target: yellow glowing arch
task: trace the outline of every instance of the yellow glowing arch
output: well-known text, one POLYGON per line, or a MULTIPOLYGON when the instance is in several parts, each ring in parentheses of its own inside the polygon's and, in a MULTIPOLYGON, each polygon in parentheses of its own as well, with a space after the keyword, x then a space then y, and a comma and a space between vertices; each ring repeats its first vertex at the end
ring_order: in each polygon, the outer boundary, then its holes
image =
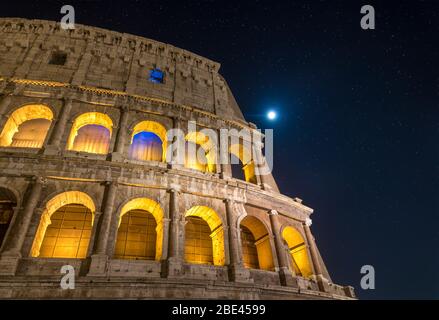
POLYGON ((229 148, 229 152, 234 155, 240 160, 242 164, 242 168, 244 172, 245 179, 247 182, 256 183, 255 167, 253 159, 251 150, 250 150, 242 144, 232 144, 229 148))
POLYGON ((0 146, 11 146, 14 134, 17 132, 20 125, 27 121, 37 119, 46 119, 52 122, 53 118, 53 113, 50 108, 44 105, 38 104, 31 104, 19 108, 12 113, 9 117, 0 135, 0 146))
POLYGON ((245 216, 242 220, 240 224, 248 229, 252 234, 255 240, 259 264, 260 269, 265 270, 273 270, 274 268, 273 256, 272 251, 269 233, 265 225, 257 218, 253 216, 245 216))
POLYGON ((157 235, 156 248, 156 260, 160 260, 162 256, 163 242, 163 222, 164 214, 163 210, 159 204, 155 201, 151 199, 147 198, 136 198, 127 202, 122 208, 120 213, 119 222, 119 227, 122 220, 123 215, 130 211, 135 210, 143 210, 148 212, 152 214, 155 220, 157 225, 156 230, 157 235))
MULTIPOLYGON (((104 127, 108 129, 110 133, 110 140, 112 133, 113 123, 111 119, 108 115, 102 113, 96 112, 90 112, 79 115, 76 119, 73 124, 67 144, 67 150, 73 150, 73 145, 79 129, 87 125, 99 125, 104 127)), ((124 127, 119 129, 124 130, 124 127)))
POLYGON ((47 202, 44 210, 41 216, 40 222, 33 243, 31 251, 31 257, 38 257, 40 254, 40 250, 42 242, 43 242, 47 227, 51 224, 51 217, 57 210, 66 205, 71 204, 80 204, 86 207, 91 211, 93 215, 92 220, 92 225, 94 221, 95 204, 91 197, 85 193, 78 191, 68 191, 57 195, 47 202))
POLYGON ((217 157, 216 155, 217 151, 210 137, 202 132, 198 131, 196 132, 190 132, 185 136, 186 141, 194 143, 200 146, 204 150, 207 161, 207 172, 216 172, 216 167, 217 157))
POLYGON ((133 128, 133 132, 131 137, 131 141, 130 143, 132 144, 134 136, 139 133, 142 132, 151 132, 155 134, 159 137, 162 142, 162 151, 163 153, 162 158, 162 162, 166 161, 167 139, 167 135, 166 137, 167 132, 166 128, 161 124, 155 121, 151 121, 147 120, 139 123, 133 128))
POLYGON ((210 236, 212 240, 213 257, 213 261, 214 265, 221 266, 225 264, 224 237, 224 231, 222 226, 222 222, 219 216, 216 211, 206 206, 195 206, 186 211, 185 217, 198 217, 202 219, 207 223, 209 227, 211 232, 210 236))
POLYGON ((282 232, 282 236, 287 243, 292 260, 292 267, 297 275, 301 275, 304 277, 310 277, 313 273, 312 269, 308 255, 307 248, 304 240, 302 236, 295 228, 291 226, 286 226, 282 232))

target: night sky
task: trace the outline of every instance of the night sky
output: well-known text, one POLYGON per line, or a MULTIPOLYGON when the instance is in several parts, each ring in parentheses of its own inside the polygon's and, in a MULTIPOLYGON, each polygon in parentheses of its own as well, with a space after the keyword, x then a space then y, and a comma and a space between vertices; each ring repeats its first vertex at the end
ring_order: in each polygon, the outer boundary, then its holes
POLYGON ((439 98, 438 94, 439 56, 439 1, 242 1, 204 1, 200 3, 185 1, 168 2, 164 1, 14 1, 2 6, 0 16, 60 20, 61 4, 73 4, 76 11, 76 22, 146 37, 180 47, 222 63, 221 73, 228 82, 247 120, 255 123, 261 128, 273 128, 275 138, 274 175, 282 193, 303 199, 304 203, 315 209, 312 229, 325 262, 335 283, 354 286, 361 299, 439 298, 439 98), (360 7, 366 4, 374 5, 376 12, 376 30, 361 30, 360 25, 360 7), (360 288, 360 267, 367 264, 376 267, 376 289, 365 291, 360 288), (276 109, 279 117, 274 123, 267 120, 265 114, 270 109, 276 109))

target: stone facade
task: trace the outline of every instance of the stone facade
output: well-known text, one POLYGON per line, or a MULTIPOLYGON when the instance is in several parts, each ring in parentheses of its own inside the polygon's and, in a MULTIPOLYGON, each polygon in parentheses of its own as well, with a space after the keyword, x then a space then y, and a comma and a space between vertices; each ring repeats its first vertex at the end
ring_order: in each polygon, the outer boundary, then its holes
POLYGON ((132 160, 128 156, 134 126, 142 121, 155 121, 167 129, 178 128, 186 130, 188 121, 196 121, 198 126, 219 130, 223 128, 256 130, 255 126, 245 120, 226 82, 218 72, 220 64, 178 48, 142 37, 78 25, 75 30, 62 30, 58 23, 40 20, 0 19, 0 133, 15 111, 24 106, 41 105, 50 109, 53 118, 41 148, 0 147, 0 197, 14 199, 13 215, 0 249, 0 298, 180 298, 247 299, 355 299, 353 288, 333 284, 318 250, 309 226, 312 209, 302 204, 300 199, 292 199, 280 193, 271 174, 256 174, 254 184, 233 178, 230 165, 218 165, 213 172, 201 172, 170 162, 132 160), (70 190, 88 195, 94 205, 94 221, 86 257, 82 259, 60 258, 43 258, 32 255, 33 245, 50 199, 70 190), (119 216, 124 205, 136 198, 153 199, 163 210, 161 255, 157 260, 134 260, 114 259, 119 216), (192 206, 204 206, 214 210, 220 220, 224 258, 220 264, 192 264, 185 261, 185 239, 186 213, 192 206), (108 154, 98 154, 66 150, 74 120, 83 113, 107 114, 113 125, 108 154), (241 223, 246 216, 256 218, 265 228, 265 256, 270 252, 270 270, 250 269, 244 266, 241 245, 241 223), (293 227, 303 239, 312 274, 306 277, 295 274, 283 234, 286 227, 293 227), (62 290, 60 286, 62 265, 72 265, 76 272, 76 290, 62 290), (147 71, 156 68, 163 70, 165 77, 163 83, 154 83, 148 80, 147 71), (67 58, 64 64, 50 64, 54 52, 62 52, 67 58))

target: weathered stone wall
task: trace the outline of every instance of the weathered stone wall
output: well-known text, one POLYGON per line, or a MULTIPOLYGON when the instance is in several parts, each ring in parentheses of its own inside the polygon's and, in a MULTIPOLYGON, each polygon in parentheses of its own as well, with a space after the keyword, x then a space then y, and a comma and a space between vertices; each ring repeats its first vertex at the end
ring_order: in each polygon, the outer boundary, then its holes
POLYGON ((41 149, 0 147, 0 187, 12 191, 17 203, 11 225, 0 250, 0 298, 85 298, 277 298, 281 299, 308 298, 354 298, 352 289, 332 284, 308 226, 311 209, 279 192, 272 176, 258 177, 256 185, 230 177, 231 168, 219 164, 215 173, 205 173, 162 162, 132 160, 127 156, 134 125, 144 120, 152 120, 160 123, 167 129, 178 127, 187 130, 187 122, 195 120, 201 126, 218 130, 222 128, 255 128, 244 120, 225 82, 218 73, 219 64, 180 49, 151 40, 92 27, 79 26, 73 31, 63 31, 55 22, 17 19, 0 19, 0 133, 12 112, 26 104, 43 104, 52 110, 54 117, 41 149), (32 244, 47 202, 64 191, 82 191, 93 200, 96 210, 87 259, 47 259, 30 256, 32 244), (140 261, 112 259, 121 208, 130 200, 139 197, 154 199, 164 211, 163 253, 159 261, 140 261), (194 265, 184 262, 184 213, 193 206, 208 206, 218 214, 223 227, 225 266, 194 265), (106 114, 114 124, 108 155, 101 155, 66 150, 67 141, 76 116, 94 111, 106 114), (246 216, 255 216, 267 228, 269 245, 273 258, 273 270, 248 270, 243 267, 239 232, 240 222, 246 216), (306 241, 308 255, 313 265, 314 275, 308 279, 293 275, 285 257, 288 249, 280 238, 284 226, 294 226, 306 241), (67 263, 75 267, 79 289, 72 293, 59 289, 60 268, 67 263), (147 70, 157 66, 166 72, 165 84, 155 84, 147 81, 147 70), (57 49, 67 53, 67 63, 63 66, 47 65, 50 54, 57 49))
POLYGON ((153 97, 180 104, 192 106, 224 117, 244 121, 242 114, 233 101, 229 101, 229 96, 233 97, 226 83, 218 73, 220 64, 171 45, 140 37, 77 24, 75 29, 68 31, 61 29, 58 23, 40 20, 8 19, 0 18, 0 74, 5 77, 45 80, 126 92, 132 94, 153 97), (158 84, 148 81, 148 71, 156 66, 165 72, 165 80, 163 84, 158 84), (52 53, 59 51, 67 54, 66 64, 62 66, 48 64, 52 53))

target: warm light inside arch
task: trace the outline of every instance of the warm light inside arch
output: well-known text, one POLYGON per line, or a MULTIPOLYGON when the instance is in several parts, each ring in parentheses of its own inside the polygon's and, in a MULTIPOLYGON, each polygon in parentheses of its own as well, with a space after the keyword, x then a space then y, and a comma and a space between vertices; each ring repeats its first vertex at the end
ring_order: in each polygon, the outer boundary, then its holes
POLYGON ((282 236, 287 243, 291 259, 290 261, 293 269, 297 275, 300 275, 304 277, 310 277, 313 273, 312 269, 308 255, 307 248, 304 240, 301 234, 295 228, 291 226, 286 226, 282 232, 282 236))
MULTIPOLYGON (((214 173, 216 171, 217 155, 216 156, 217 151, 214 144, 211 140, 208 135, 207 135, 202 132, 198 131, 196 132, 189 132, 185 138, 187 142, 193 143, 197 145, 204 150, 204 153, 207 160, 206 169, 205 171, 214 173)), ((188 160, 196 163, 195 165, 191 165, 188 167, 195 168, 199 167, 198 163, 198 159, 189 159, 188 160)))
POLYGON ((246 227, 252 234, 255 240, 255 244, 257 251, 259 265, 260 269, 272 271, 274 268, 273 256, 272 251, 270 239, 268 231, 264 224, 257 218, 253 216, 247 216, 241 221, 240 225, 246 227))
POLYGON ((40 119, 45 119, 51 121, 53 120, 53 113, 50 108, 44 105, 38 104, 31 104, 19 108, 12 113, 9 117, 0 135, 0 146, 4 147, 11 146, 13 139, 14 135, 18 132, 19 126, 27 121, 31 120, 40 119))
POLYGON ((159 123, 155 121, 151 121, 147 120, 139 123, 133 128, 133 132, 131 136, 131 140, 130 144, 134 143, 133 142, 134 136, 141 132, 149 132, 153 133, 159 137, 162 143, 162 162, 166 161, 167 139, 167 131, 165 127, 159 123))
POLYGON ((134 210, 143 210, 151 213, 155 220, 157 225, 156 230, 157 235, 156 246, 156 260, 158 261, 162 258, 163 238, 163 222, 164 214, 163 210, 159 204, 155 201, 151 199, 147 198, 135 198, 126 203, 122 208, 120 214, 119 221, 118 225, 120 226, 123 216, 128 212, 134 210))
MULTIPOLYGON (((106 128, 109 132, 110 140, 112 133, 113 123, 111 119, 108 115, 102 113, 96 112, 89 112, 80 115, 76 118, 72 126, 70 134, 68 139, 67 146, 67 150, 75 150, 74 145, 75 139, 78 134, 78 130, 88 125, 97 125, 106 128)), ((95 153, 103 153, 102 151, 94 152, 95 153)), ((82 149, 75 151, 83 151, 82 149)))
POLYGON ((251 150, 250 150, 242 144, 232 144, 229 148, 229 152, 235 156, 241 161, 242 165, 242 169, 244 172, 245 181, 253 183, 257 183, 256 178, 255 170, 255 166, 252 155, 251 150))
POLYGON ((95 205, 93 201, 90 196, 83 192, 77 191, 68 191, 57 195, 47 202, 44 210, 41 216, 40 222, 33 243, 31 251, 31 257, 38 257, 40 254, 40 250, 47 228, 52 222, 51 217, 57 210, 66 205, 71 204, 79 204, 84 206, 88 208, 92 213, 92 219, 91 223, 93 224, 94 220, 95 205))
POLYGON ((212 245, 213 261, 214 265, 223 266, 225 263, 225 252, 224 235, 224 231, 221 220, 219 216, 216 211, 209 207, 205 206, 195 206, 186 211, 185 217, 197 217, 203 219, 207 224, 211 232, 210 237, 212 241, 212 245))

